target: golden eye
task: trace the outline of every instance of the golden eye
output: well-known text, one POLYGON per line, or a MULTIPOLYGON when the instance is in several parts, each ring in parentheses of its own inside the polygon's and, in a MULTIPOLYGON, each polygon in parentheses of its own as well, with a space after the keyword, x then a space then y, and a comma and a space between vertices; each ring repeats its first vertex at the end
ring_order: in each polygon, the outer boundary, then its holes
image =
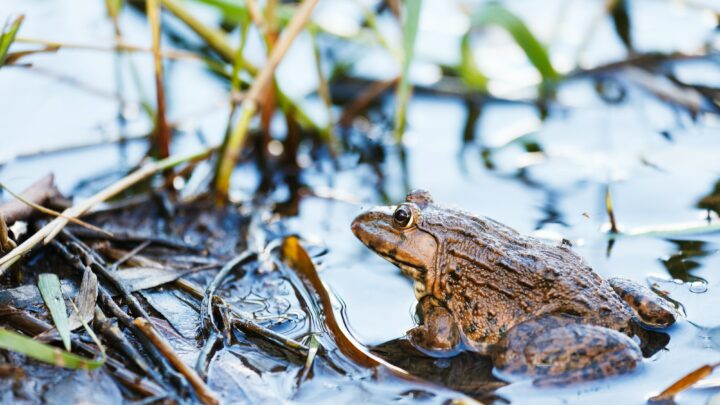
POLYGON ((410 227, 413 223, 413 214, 411 208, 405 205, 400 205, 396 210, 393 215, 393 219, 396 225, 402 228, 410 227))

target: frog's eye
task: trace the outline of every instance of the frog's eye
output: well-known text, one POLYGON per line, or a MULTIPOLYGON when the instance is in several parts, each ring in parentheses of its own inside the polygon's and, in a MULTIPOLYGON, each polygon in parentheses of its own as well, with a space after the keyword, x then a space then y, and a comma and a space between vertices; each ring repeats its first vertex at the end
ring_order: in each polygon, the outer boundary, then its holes
POLYGON ((393 217, 394 223, 398 226, 402 228, 406 228, 410 227, 413 223, 413 213, 410 207, 406 205, 401 205, 394 211, 393 217))

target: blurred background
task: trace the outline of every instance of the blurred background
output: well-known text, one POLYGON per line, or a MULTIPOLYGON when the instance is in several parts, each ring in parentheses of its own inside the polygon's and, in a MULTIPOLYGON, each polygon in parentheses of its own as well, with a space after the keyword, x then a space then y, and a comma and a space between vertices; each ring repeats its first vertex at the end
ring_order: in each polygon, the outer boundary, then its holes
MULTIPOLYGON (((655 354, 637 374, 588 386, 539 391, 523 381, 500 388, 496 394, 518 403, 602 403, 621 397, 624 403, 641 403, 685 373, 720 356, 720 313, 708 309, 718 303, 720 223, 720 3, 713 0, 404 1, 321 0, 277 67, 272 84, 262 90, 257 114, 240 130, 251 86, 301 6, 292 1, 176 0, 140 1, 132 0, 2 0, 0 22, 5 22, 0 73, 0 182, 20 190, 46 172, 54 172, 61 191, 76 198, 85 197, 125 175, 144 159, 193 152, 239 140, 227 179, 218 170, 224 149, 171 183, 182 196, 213 188, 234 202, 270 201, 283 226, 329 248, 320 265, 322 278, 343 303, 342 314, 357 340, 372 346, 401 336, 413 325, 414 299, 410 283, 394 267, 363 247, 350 233, 349 224, 363 207, 400 202, 410 188, 425 188, 441 203, 461 207, 551 241, 567 238, 602 276, 624 276, 668 293, 687 317, 672 329, 668 350, 655 354), (155 6, 162 12, 154 22, 146 11, 155 6), (153 28, 162 34, 153 41, 153 28)), ((717 390, 696 390, 682 397, 679 403, 705 403, 717 390)))

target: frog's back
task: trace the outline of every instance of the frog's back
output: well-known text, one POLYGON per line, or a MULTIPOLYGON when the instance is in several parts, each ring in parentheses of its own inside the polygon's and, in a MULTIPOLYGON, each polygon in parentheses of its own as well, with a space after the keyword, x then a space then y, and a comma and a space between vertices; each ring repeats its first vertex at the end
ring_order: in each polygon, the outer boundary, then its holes
POLYGON ((568 247, 549 245, 535 238, 524 236, 513 229, 488 218, 478 217, 462 211, 444 209, 424 220, 442 226, 443 232, 438 238, 444 246, 438 259, 439 274, 432 290, 438 299, 445 302, 461 326, 465 335, 473 342, 496 343, 513 326, 545 314, 567 314, 581 318, 581 322, 625 331, 632 314, 608 284, 568 247))

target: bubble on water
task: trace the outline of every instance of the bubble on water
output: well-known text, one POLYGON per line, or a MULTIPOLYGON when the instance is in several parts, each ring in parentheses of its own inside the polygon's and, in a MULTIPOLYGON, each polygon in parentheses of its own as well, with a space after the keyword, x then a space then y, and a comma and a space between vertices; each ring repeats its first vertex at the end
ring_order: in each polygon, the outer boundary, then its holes
POLYGON ((708 291, 707 281, 699 281, 699 280, 693 282, 689 284, 689 291, 695 293, 704 293, 708 291))

